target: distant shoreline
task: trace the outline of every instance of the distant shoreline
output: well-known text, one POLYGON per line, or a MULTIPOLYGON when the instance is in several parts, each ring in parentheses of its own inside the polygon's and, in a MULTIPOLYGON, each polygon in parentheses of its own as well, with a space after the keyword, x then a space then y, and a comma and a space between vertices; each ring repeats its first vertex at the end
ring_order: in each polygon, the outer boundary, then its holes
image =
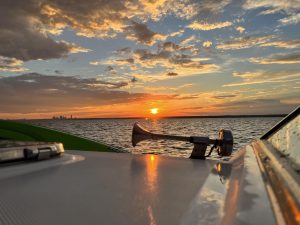
MULTIPOLYGON (((201 116, 177 116, 165 117, 151 118, 147 118, 150 119, 175 119, 202 118, 250 118, 269 117, 284 117, 288 114, 264 114, 260 115, 229 115, 201 116)), ((63 120, 96 120, 98 119, 105 120, 132 119, 145 119, 145 117, 118 117, 114 118, 100 117, 95 117, 93 118, 85 118, 59 119, 46 118, 42 119, 17 119, 20 120, 58 120, 56 121, 63 120)))

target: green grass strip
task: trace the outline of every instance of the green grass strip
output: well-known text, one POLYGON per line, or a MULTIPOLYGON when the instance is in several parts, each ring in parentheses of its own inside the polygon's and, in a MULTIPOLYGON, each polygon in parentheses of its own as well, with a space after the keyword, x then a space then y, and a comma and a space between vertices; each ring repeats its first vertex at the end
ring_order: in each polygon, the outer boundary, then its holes
POLYGON ((4 120, 0 120, 0 139, 6 139, 20 141, 33 141, 54 142, 58 142, 63 143, 65 150, 77 150, 98 151, 115 151, 111 147, 98 142, 80 137, 62 132, 53 130, 47 128, 39 127, 20 122, 10 121, 4 120))

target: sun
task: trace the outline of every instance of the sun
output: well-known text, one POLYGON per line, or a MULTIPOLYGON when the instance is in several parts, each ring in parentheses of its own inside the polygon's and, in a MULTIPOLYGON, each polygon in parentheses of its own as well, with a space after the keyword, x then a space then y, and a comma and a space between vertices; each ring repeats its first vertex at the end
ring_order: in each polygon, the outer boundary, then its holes
POLYGON ((151 108, 150 111, 150 113, 154 115, 158 114, 158 108, 151 108))

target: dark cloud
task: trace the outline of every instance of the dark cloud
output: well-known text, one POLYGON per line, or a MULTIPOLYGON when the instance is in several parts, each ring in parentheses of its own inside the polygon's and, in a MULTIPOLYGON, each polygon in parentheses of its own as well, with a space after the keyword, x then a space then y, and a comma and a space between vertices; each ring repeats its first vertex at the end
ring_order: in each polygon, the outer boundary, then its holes
MULTIPOLYGON (((172 51, 167 51, 162 48, 158 48, 158 51, 154 52, 152 52, 146 49, 138 49, 134 51, 134 55, 136 58, 137 63, 141 65, 146 67, 159 65, 163 66, 167 68, 172 68, 175 70, 187 69, 187 68, 195 70, 199 73, 204 72, 210 72, 217 69, 217 66, 213 64, 207 64, 199 61, 195 61, 192 56, 191 54, 184 54, 180 52, 172 51)), ((173 72, 177 74, 177 71, 173 72)), ((188 71, 185 72, 188 73, 188 71)))
POLYGON ((276 114, 282 113, 286 113, 292 111, 296 106, 297 108, 297 104, 292 104, 284 103, 284 101, 279 99, 252 99, 254 100, 235 101, 231 102, 227 102, 213 105, 213 107, 215 107, 219 109, 220 110, 224 110, 229 113, 232 112, 236 113, 237 112, 244 114, 257 114, 257 112, 262 112, 262 111, 267 114, 274 114, 276 111, 276 114))
POLYGON ((132 77, 131 82, 133 83, 137 82, 137 78, 136 77, 132 77))
POLYGON ((162 50, 166 51, 170 51, 170 52, 179 50, 181 47, 180 45, 179 47, 179 45, 169 41, 170 42, 165 42, 161 45, 159 45, 159 49, 162 50))
POLYGON ((126 36, 127 39, 136 41, 137 42, 141 44, 148 45, 152 45, 158 40, 165 40, 167 36, 154 32, 147 27, 147 25, 135 22, 136 21, 131 21, 129 25, 128 25, 124 28, 124 32, 126 36))
MULTIPOLYGON (((146 49, 136 49, 132 51, 131 48, 124 48, 116 51, 116 52, 120 58, 113 57, 106 60, 96 61, 90 62, 91 65, 116 65, 121 66, 125 65, 130 67, 131 70, 138 70, 142 69, 145 70, 149 69, 150 70, 159 67, 167 71, 171 71, 172 73, 163 72, 169 76, 169 77, 181 74, 184 76, 214 72, 218 71, 219 67, 215 64, 202 62, 195 56, 199 54, 199 49, 192 45, 188 46, 184 46, 177 44, 173 42, 165 42, 161 44, 158 44, 156 49, 152 50, 146 49), (124 54, 123 52, 128 52, 128 54, 124 54)), ((157 71, 153 73, 157 73, 157 71)))
MULTIPOLYGON (((128 85, 128 82, 109 82, 93 78, 81 78, 73 76, 51 76, 34 73, 31 73, 18 76, 0 78, 0 106, 2 114, 9 113, 25 114, 34 113, 44 113, 78 109, 85 107, 98 107, 104 105, 111 105, 149 100, 169 100, 180 99, 183 97, 179 95, 153 95, 145 93, 130 93, 119 89, 128 85)), ((136 82, 136 78, 132 78, 131 82, 136 82)))
POLYGON ((96 1, 92 0, 87 0, 83 1, 77 0, 71 2, 68 0, 2 0, 0 10, 0 56, 18 59, 24 61, 40 59, 45 59, 60 58, 75 52, 87 52, 87 50, 62 41, 56 41, 48 34, 59 35, 66 27, 74 30, 77 35, 87 37, 108 38, 112 38, 120 33, 124 33, 127 38, 146 45, 151 45, 160 40, 165 40, 167 36, 152 31, 145 23, 151 19, 155 21, 167 15, 171 14, 180 18, 189 18, 194 17, 204 12, 215 13, 222 11, 225 6, 229 4, 232 0, 222 1, 216 0, 210 1, 206 0, 202 1, 193 0, 181 1, 174 0, 162 1, 138 0, 127 1, 111 0, 100 0, 96 1))
POLYGON ((134 59, 132 58, 127 58, 125 59, 117 59, 116 62, 120 64, 125 63, 133 64, 134 63, 134 59))
POLYGON ((138 49, 134 51, 134 54, 139 60, 144 61, 151 60, 168 59, 172 56, 172 55, 173 54, 168 51, 164 51, 154 52, 154 53, 147 49, 138 49))
POLYGON ((15 1, 13 2, 6 0, 1 1, 0 14, 0 55, 25 61, 35 59, 41 59, 58 58, 64 56, 69 52, 69 48, 67 44, 62 42, 57 42, 51 39, 41 32, 39 26, 40 8, 36 1, 15 1))
POLYGON ((0 78, 0 107, 2 113, 16 112, 21 113, 40 112, 44 111, 61 110, 74 107, 80 107, 95 106, 128 102, 132 101, 132 99, 138 100, 143 98, 145 94, 131 94, 127 92, 118 90, 116 90, 129 84, 125 82, 108 82, 90 78, 81 79, 77 77, 53 76, 42 75, 35 73, 31 73, 18 76, 10 77, 4 77, 0 78))
POLYGON ((54 71, 55 73, 61 75, 59 74, 63 74, 63 72, 59 70, 56 70, 54 71))
POLYGON ((190 110, 197 110, 206 108, 201 106, 197 106, 195 107, 191 107, 183 108, 181 109, 190 110))
POLYGON ((113 67, 109 65, 110 66, 107 66, 105 70, 109 72, 112 71, 114 71, 114 68, 113 67))
POLYGON ((12 2, 8 0, 2 0, 0 10, 0 56, 18 59, 19 60, 26 61, 40 59, 45 59, 60 58, 65 56, 72 52, 86 52, 86 50, 73 44, 62 41, 55 41, 48 36, 46 31, 48 26, 47 22, 42 12, 42 6, 45 1, 31 0, 26 1, 18 0, 12 2))
POLYGON ((170 41, 168 42, 164 42, 163 44, 159 45, 158 46, 158 50, 160 51, 177 52, 175 51, 184 52, 188 52, 192 54, 199 54, 200 50, 194 45, 180 45, 170 41))
POLYGON ((125 47, 123 48, 118 49, 117 48, 116 53, 121 55, 125 54, 123 55, 130 54, 132 51, 133 50, 129 47, 125 47))
POLYGON ((173 72, 169 72, 168 71, 167 76, 178 76, 178 73, 173 72))
POLYGON ((224 95, 220 95, 212 96, 212 98, 219 99, 233 98, 237 96, 236 94, 228 94, 224 95))

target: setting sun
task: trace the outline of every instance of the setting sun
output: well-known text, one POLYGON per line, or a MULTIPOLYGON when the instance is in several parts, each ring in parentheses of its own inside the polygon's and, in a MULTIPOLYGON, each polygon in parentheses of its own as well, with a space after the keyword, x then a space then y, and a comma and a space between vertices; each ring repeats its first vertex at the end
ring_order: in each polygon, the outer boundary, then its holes
POLYGON ((156 115, 158 112, 158 108, 154 108, 150 109, 151 114, 156 115))

